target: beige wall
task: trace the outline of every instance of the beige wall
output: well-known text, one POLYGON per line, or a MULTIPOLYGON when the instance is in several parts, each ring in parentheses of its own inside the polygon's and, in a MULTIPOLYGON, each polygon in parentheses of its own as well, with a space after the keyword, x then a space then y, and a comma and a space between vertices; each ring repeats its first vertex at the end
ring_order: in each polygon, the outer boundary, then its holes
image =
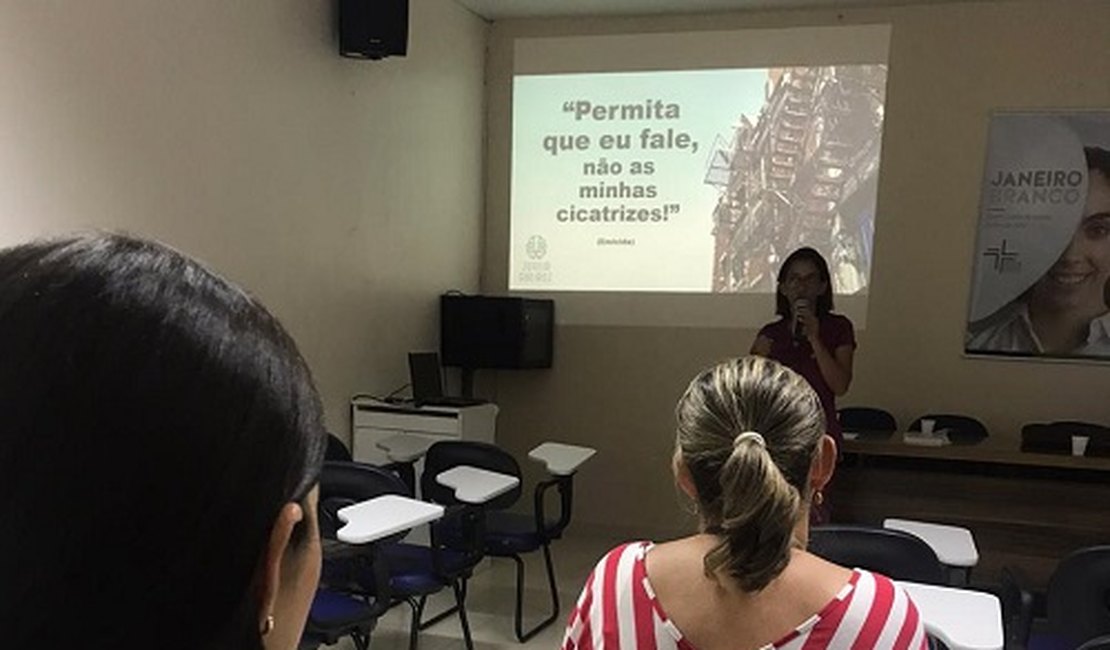
POLYGON ((360 390, 386 392, 407 381, 404 351, 436 345, 437 295, 448 288, 477 290, 480 264, 486 24, 450 0, 420 0, 411 4, 409 56, 370 63, 338 57, 331 1, 281 0, 154 2, 147 0, 54 1, 0 3, 0 245, 76 229, 121 229, 161 239, 202 259, 258 295, 289 327, 315 371, 333 429, 346 433, 347 398, 360 390))
MULTIPOLYGON (((1110 3, 1100 0, 1047 0, 998 3, 959 3, 885 9, 731 14, 700 17, 499 22, 493 28, 488 72, 490 121, 484 290, 504 291, 507 263, 508 88, 513 37, 883 22, 893 24, 884 150, 868 329, 860 333, 854 385, 842 404, 876 404, 892 410, 903 424, 926 410, 964 412, 985 420, 995 436, 1015 436, 1024 421, 1068 418, 1110 422, 1110 366, 1006 362, 962 358, 961 353, 988 116, 993 108, 1110 108, 1110 59, 1106 48, 1110 3)), ((674 403, 693 373, 715 360, 747 351, 755 331, 726 329, 575 326, 557 329, 555 367, 547 372, 502 373, 495 382, 500 407, 498 440, 519 454, 549 436, 598 447, 600 454, 580 476, 578 521, 635 528, 643 534, 668 531, 685 524, 667 476, 674 403)))

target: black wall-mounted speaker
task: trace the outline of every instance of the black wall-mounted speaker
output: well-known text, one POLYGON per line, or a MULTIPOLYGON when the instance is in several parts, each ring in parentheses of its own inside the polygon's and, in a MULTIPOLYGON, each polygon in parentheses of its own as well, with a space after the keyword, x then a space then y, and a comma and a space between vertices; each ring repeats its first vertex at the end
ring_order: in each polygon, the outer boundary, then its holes
POLYGON ((407 53, 409 0, 338 0, 339 34, 340 44, 339 49, 342 56, 354 58, 379 59, 389 56, 403 56, 407 53))

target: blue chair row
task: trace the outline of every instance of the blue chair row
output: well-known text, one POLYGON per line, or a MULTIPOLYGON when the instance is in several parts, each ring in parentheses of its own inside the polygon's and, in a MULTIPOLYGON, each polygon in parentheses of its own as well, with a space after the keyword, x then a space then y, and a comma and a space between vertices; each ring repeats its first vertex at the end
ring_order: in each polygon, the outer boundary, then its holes
MULTIPOLYGON (((401 543, 402 534, 342 553, 326 554, 321 589, 314 604, 303 644, 329 643, 342 636, 351 636, 359 649, 365 647, 373 622, 390 605, 406 601, 413 610, 409 647, 416 648, 419 631, 453 614, 458 614, 466 647, 473 648, 466 613, 466 585, 475 565, 486 555, 513 559, 516 565, 516 598, 514 622, 516 637, 523 642, 557 619, 560 607, 549 544, 560 536, 570 520, 573 495, 573 471, 539 483, 534 492, 534 512, 527 516, 506 512, 523 493, 519 485, 479 506, 458 501, 453 490, 437 483, 435 477, 454 466, 467 465, 519 478, 523 474, 513 456, 491 444, 448 440, 430 446, 424 458, 425 468, 419 484, 424 499, 447 506, 447 516, 431 525, 431 546, 423 546, 401 543), (551 601, 551 613, 526 631, 523 619, 524 564, 521 554, 543 550, 551 601), (455 595, 455 605, 424 621, 424 611, 428 596, 449 587, 455 595), (559 493, 559 516, 547 516, 545 501, 552 489, 559 493)), ((334 540, 339 523, 336 512, 345 506, 386 494, 412 495, 413 467, 400 464, 382 467, 353 463, 343 444, 336 439, 329 448, 329 457, 346 460, 328 460, 321 480, 320 517, 324 540, 334 540)))

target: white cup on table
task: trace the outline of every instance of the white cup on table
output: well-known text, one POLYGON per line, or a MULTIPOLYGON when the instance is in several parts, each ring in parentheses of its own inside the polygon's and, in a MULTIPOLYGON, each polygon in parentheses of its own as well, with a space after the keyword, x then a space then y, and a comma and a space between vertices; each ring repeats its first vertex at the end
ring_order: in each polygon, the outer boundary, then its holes
POLYGON ((925 435, 932 435, 934 432, 935 424, 935 420, 931 419, 922 419, 920 425, 921 433, 925 435))
POLYGON ((1072 456, 1084 456, 1089 442, 1089 436, 1077 435, 1071 435, 1072 451, 1072 456))

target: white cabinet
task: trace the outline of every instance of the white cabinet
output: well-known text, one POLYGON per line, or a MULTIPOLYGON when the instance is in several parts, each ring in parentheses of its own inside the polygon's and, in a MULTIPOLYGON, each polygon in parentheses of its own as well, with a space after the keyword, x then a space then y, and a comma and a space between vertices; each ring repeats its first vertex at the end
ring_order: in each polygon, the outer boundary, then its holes
POLYGON ((411 405, 388 403, 368 398, 354 398, 351 403, 352 455, 356 461, 377 464, 389 462, 382 450, 377 447, 377 443, 387 438, 401 433, 415 435, 433 440, 469 440, 493 443, 495 436, 495 422, 498 410, 494 403, 463 407, 428 406, 416 407, 411 405))

